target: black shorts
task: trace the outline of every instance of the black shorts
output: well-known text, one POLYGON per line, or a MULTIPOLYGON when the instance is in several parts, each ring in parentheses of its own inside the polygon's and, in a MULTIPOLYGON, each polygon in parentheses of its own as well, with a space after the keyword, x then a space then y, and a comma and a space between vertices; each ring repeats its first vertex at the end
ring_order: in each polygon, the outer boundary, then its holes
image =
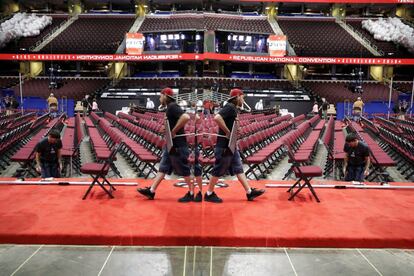
POLYGON ((190 167, 188 163, 189 151, 188 147, 173 148, 169 154, 165 146, 162 153, 162 156, 159 167, 159 172, 165 173, 169 175, 174 171, 177 175, 185 177, 190 176, 190 167))
POLYGON ((243 173, 243 167, 238 149, 234 154, 228 148, 216 147, 215 150, 215 164, 212 170, 212 175, 216 177, 220 177, 226 174, 235 175, 243 173))

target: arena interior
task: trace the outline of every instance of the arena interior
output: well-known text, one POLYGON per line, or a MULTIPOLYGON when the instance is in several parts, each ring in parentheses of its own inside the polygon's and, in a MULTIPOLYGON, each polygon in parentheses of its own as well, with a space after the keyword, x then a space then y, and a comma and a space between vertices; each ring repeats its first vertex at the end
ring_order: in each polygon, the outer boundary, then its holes
POLYGON ((153 0, 42 0, 32 1, 2 0, 0 4, 0 275, 395 275, 414 275, 414 120, 413 111, 414 75, 414 0, 307 0, 303 1, 153 0), (61 147, 43 159, 43 143, 61 143, 61 147), (55 162, 55 176, 41 160, 55 162), (365 151, 350 150, 355 140, 365 151), (358 175, 353 158, 363 161, 358 175), (172 168, 163 181, 166 165, 172 168), (191 169, 188 177, 183 168, 191 169))

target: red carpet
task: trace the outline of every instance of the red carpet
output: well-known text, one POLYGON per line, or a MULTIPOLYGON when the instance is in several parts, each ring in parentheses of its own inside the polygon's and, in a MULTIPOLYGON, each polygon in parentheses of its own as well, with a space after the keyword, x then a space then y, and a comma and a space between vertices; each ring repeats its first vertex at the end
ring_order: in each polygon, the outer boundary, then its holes
MULTIPOLYGON (((351 247, 374 248, 414 248, 414 190, 344 190, 322 189, 317 190, 322 202, 318 204, 310 196, 309 191, 304 191, 292 202, 287 201, 288 195, 285 189, 268 189, 264 196, 253 202, 246 201, 241 185, 231 181, 231 188, 216 190, 224 200, 224 204, 200 203, 179 204, 176 199, 185 194, 185 188, 173 188, 171 180, 161 183, 155 201, 149 201, 138 195, 133 186, 118 186, 114 199, 109 199, 97 186, 86 201, 81 200, 86 186, 56 186, 0 185, 0 243, 55 244, 150 245, 156 246, 189 245, 289 247, 351 247)), ((261 186, 270 181, 251 184, 261 186)), ((149 181, 141 181, 141 186, 147 185, 149 181)))

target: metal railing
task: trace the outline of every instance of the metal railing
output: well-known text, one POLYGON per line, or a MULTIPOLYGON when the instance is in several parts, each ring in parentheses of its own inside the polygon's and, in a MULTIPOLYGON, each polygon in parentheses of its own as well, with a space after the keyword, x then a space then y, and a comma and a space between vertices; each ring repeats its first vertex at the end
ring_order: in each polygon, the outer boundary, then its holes
POLYGON ((204 102, 206 100, 212 100, 212 101, 217 103, 221 103, 228 100, 229 98, 230 97, 226 94, 216 91, 209 90, 205 89, 204 88, 202 93, 198 93, 194 92, 178 94, 176 98, 178 103, 182 101, 186 101, 188 103, 196 103, 200 100, 204 102))
POLYGON ((346 29, 347 29, 351 32, 355 33, 364 43, 376 51, 380 56, 384 56, 384 52, 381 50, 361 33, 361 32, 357 30, 350 25, 346 23, 347 22, 340 19, 341 18, 336 18, 336 20, 335 21, 346 29))
POLYGON ((40 40, 30 47, 29 50, 31 52, 38 47, 45 41, 48 39, 53 35, 61 28, 66 24, 67 24, 70 22, 72 22, 78 19, 78 14, 76 14, 76 15, 64 21, 60 24, 54 28, 40 40))

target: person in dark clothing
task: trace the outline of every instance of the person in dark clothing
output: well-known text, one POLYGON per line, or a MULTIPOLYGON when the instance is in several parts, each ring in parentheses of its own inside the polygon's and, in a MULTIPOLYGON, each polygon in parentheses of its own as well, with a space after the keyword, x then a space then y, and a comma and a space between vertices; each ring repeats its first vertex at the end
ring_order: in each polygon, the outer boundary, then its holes
POLYGON ((402 100, 404 101, 400 102, 399 109, 399 113, 398 118, 402 120, 405 120, 405 115, 407 112, 409 108, 408 103, 406 100, 402 100))
POLYGON ((83 116, 85 119, 86 115, 87 117, 88 111, 91 107, 90 104, 88 97, 89 99, 89 95, 85 95, 84 99, 82 99, 81 104, 82 102, 83 112, 83 116))
POLYGON ((250 201, 263 194, 266 190, 251 188, 244 173, 240 155, 237 149, 234 153, 229 149, 229 140, 233 126, 233 123, 238 120, 237 115, 238 116, 237 108, 243 107, 244 95, 241 89, 232 89, 230 92, 230 98, 227 103, 214 118, 215 121, 219 127, 219 134, 215 148, 215 164, 212 170, 212 174, 207 192, 204 196, 204 200, 207 201, 217 203, 221 203, 222 199, 218 197, 214 191, 215 186, 217 183, 219 178, 228 172, 232 175, 236 175, 239 181, 243 186, 246 192, 247 199, 250 201))
POLYGON ((36 156, 36 161, 37 165, 36 169, 42 176, 42 178, 47 178, 52 177, 56 178, 60 177, 60 167, 61 153, 62 143, 60 139, 60 132, 56 130, 51 130, 48 135, 49 136, 39 141, 35 148, 36 156))
POLYGON ((345 157, 344 162, 343 172, 345 176, 345 181, 354 181, 363 182, 364 177, 368 176, 369 172, 370 160, 369 154, 370 154, 368 146, 363 142, 359 140, 355 134, 352 133, 346 136, 346 142, 344 146, 345 157))
POLYGON ((183 111, 181 107, 177 104, 175 99, 173 96, 173 90, 170 88, 165 88, 161 91, 160 102, 162 105, 167 107, 166 112, 166 119, 168 120, 171 130, 171 135, 173 142, 173 147, 169 153, 166 145, 163 150, 158 172, 152 183, 151 187, 139 188, 137 191, 141 194, 152 200, 155 196, 155 192, 160 182, 164 179, 166 174, 170 175, 174 169, 177 175, 184 177, 185 181, 189 188, 189 191, 183 197, 178 200, 180 202, 187 202, 194 201, 194 186, 190 174, 190 167, 188 163, 189 150, 186 138, 178 135, 184 134, 184 125, 190 120, 190 116, 183 111))
POLYGON ((19 103, 15 97, 11 97, 11 108, 13 109, 17 109, 19 107, 19 103))
POLYGON ((329 107, 329 103, 327 102, 325 98, 322 98, 322 102, 319 108, 319 110, 322 110, 322 118, 325 120, 327 120, 327 111, 329 107))
POLYGON ((8 96, 7 96, 3 99, 4 103, 4 106, 6 110, 6 115, 10 115, 12 113, 11 110, 11 104, 12 102, 10 97, 8 96))

